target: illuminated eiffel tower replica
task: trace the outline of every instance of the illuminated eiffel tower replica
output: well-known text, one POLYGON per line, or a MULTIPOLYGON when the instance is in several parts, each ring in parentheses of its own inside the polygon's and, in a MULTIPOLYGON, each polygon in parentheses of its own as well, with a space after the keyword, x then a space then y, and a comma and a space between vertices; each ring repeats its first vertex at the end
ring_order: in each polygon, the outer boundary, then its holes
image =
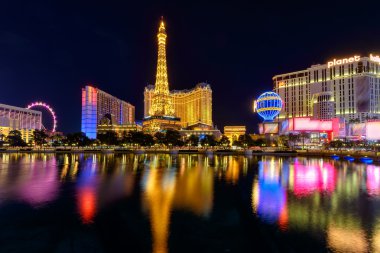
POLYGON ((180 123, 180 118, 175 116, 174 108, 172 98, 169 91, 169 87, 167 70, 166 55, 166 40, 167 36, 164 22, 162 17, 159 28, 157 36, 158 40, 158 56, 157 67, 156 80, 154 90, 154 94, 152 98, 152 104, 149 112, 149 116, 145 117, 143 123, 144 131, 153 133, 159 131, 169 129, 179 130, 181 128, 180 123))

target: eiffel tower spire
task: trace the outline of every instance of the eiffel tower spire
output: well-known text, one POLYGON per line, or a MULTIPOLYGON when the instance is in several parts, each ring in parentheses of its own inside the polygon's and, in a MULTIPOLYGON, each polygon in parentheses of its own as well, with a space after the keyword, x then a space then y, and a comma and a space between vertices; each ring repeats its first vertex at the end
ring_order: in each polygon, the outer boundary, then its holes
POLYGON ((167 36, 164 21, 162 16, 161 18, 158 34, 157 33, 158 43, 158 50, 157 67, 155 87, 154 92, 151 111, 150 110, 150 115, 155 116, 174 116, 174 110, 169 92, 169 87, 167 70, 166 55, 166 40, 167 36))

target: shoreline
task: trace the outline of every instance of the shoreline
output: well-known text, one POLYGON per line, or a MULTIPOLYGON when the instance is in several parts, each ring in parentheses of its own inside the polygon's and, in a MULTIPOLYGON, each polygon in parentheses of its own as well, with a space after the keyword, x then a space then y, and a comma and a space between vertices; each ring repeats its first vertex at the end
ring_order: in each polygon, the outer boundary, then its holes
POLYGON ((0 150, 0 154, 18 154, 16 153, 25 154, 82 154, 80 153, 89 154, 161 154, 169 154, 173 155, 184 154, 199 154, 211 156, 214 155, 234 155, 257 156, 285 156, 322 157, 338 156, 342 160, 346 155, 357 159, 364 157, 372 158, 375 162, 380 162, 380 152, 368 151, 348 151, 336 150, 312 151, 308 150, 286 151, 263 151, 241 150, 215 150, 207 149, 209 150, 183 149, 143 149, 23 149, 4 149, 0 150))

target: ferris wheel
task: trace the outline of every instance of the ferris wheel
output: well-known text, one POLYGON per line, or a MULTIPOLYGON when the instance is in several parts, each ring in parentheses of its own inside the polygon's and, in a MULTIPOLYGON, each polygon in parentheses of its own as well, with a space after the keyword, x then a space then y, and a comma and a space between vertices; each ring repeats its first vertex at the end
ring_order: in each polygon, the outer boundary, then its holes
MULTIPOLYGON (((47 129, 49 131, 53 133, 56 131, 57 125, 57 120, 56 115, 52 107, 47 104, 43 102, 33 102, 27 106, 27 109, 31 109, 41 107, 48 111, 51 116, 53 122, 52 127, 51 129, 47 129)), ((46 129, 45 126, 42 127, 45 129, 46 129)))

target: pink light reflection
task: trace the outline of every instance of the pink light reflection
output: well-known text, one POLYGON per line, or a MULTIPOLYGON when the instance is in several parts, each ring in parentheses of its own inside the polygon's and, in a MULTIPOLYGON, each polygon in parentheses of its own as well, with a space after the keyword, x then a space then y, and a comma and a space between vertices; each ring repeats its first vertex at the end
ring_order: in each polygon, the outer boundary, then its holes
POLYGON ((367 165, 366 172, 367 175, 366 182, 367 191, 369 195, 379 195, 380 193, 380 167, 372 165, 367 165))
POLYGON ((24 176, 20 178, 20 183, 16 186, 19 197, 31 205, 37 207, 45 203, 53 200, 57 197, 59 185, 57 174, 57 169, 55 165, 55 160, 50 162, 46 165, 41 165, 42 162, 38 161, 33 164, 33 168, 26 172, 24 176))
POLYGON ((294 194, 298 196, 303 196, 311 194, 314 192, 323 192, 321 191, 332 192, 335 188, 336 180, 335 171, 334 167, 330 164, 323 164, 322 167, 318 165, 308 165, 294 164, 294 194))

